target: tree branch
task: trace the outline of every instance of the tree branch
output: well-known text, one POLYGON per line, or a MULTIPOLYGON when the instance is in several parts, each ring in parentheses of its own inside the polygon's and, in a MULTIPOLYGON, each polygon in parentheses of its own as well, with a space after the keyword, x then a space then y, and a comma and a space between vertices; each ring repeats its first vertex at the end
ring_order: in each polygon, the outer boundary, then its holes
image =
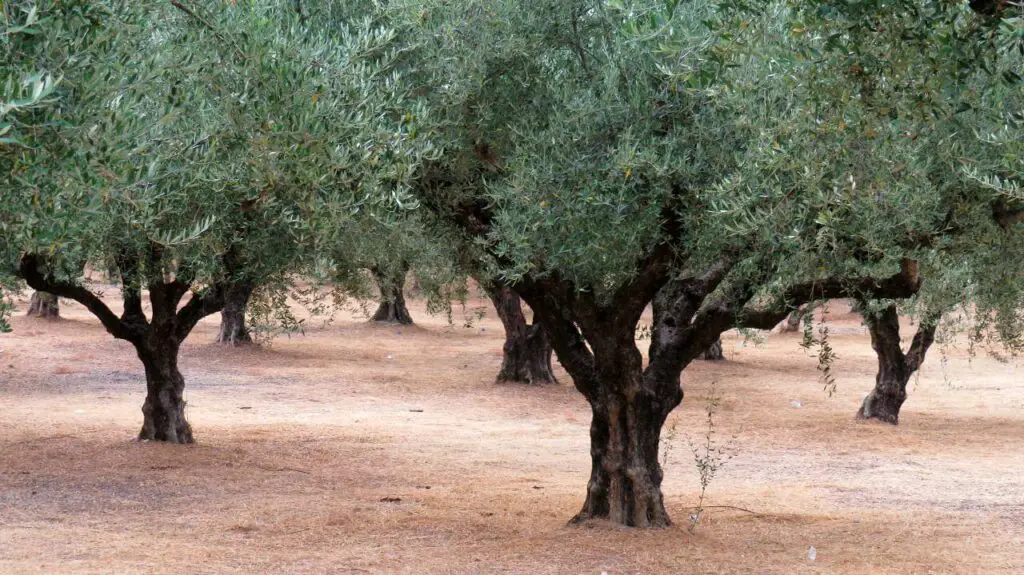
POLYGON ((94 315, 99 319, 107 331, 116 338, 135 343, 138 339, 139 334, 137 330, 116 316, 100 298, 84 287, 67 282, 54 280, 43 273, 40 268, 42 262, 36 254, 24 254, 20 260, 19 275, 34 289, 70 299, 82 304, 94 315))
POLYGON ((730 255, 720 260, 702 275, 684 275, 669 282, 656 294, 652 305, 654 314, 649 354, 649 363, 644 375, 649 382, 672 381, 693 358, 681 352, 692 346, 693 332, 690 328, 691 322, 706 297, 720 285, 734 265, 734 260, 730 255))
POLYGON ((124 308, 121 318, 123 322, 130 324, 140 324, 144 325, 148 323, 142 308, 141 290, 135 278, 139 271, 139 259, 137 254, 133 253, 127 248, 121 248, 115 257, 122 285, 122 297, 124 304, 124 308))
POLYGON ((574 385, 587 399, 595 399, 597 391, 597 376, 594 358, 574 320, 573 303, 576 288, 567 282, 551 278, 536 279, 525 278, 512 287, 530 307, 546 332, 559 361, 573 380, 574 385))
POLYGON ((907 367, 912 371, 918 370, 923 362, 927 352, 934 341, 940 315, 939 313, 925 315, 920 321, 919 325, 906 356, 907 367))
POLYGON ((179 341, 184 341, 200 320, 208 316, 221 311, 224 306, 227 287, 224 283, 218 282, 209 287, 201 294, 194 293, 188 303, 177 312, 176 321, 176 335, 179 341))
MULTIPOLYGON (((764 329, 771 329, 802 304, 817 300, 859 296, 874 299, 903 299, 913 296, 919 291, 921 283, 916 262, 904 260, 901 267, 901 271, 887 278, 879 279, 873 277, 851 278, 831 278, 797 284, 784 291, 781 299, 787 304, 781 308, 758 309, 744 308, 737 315, 736 327, 764 329)), ((723 309, 734 311, 732 306, 725 303, 723 309)))

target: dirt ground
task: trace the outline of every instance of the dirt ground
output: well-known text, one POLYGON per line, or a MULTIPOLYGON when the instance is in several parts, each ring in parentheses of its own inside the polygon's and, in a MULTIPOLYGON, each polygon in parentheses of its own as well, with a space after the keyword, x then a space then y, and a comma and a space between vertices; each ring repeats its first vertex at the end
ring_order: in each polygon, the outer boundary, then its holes
POLYGON ((853 421, 853 414, 874 381, 874 355, 858 318, 833 305, 831 316, 838 391, 831 399, 822 389, 815 358, 799 347, 796 334, 767 334, 759 345, 730 332, 724 339, 727 362, 699 362, 684 373, 686 397, 665 428, 665 500, 676 527, 652 531, 565 524, 581 505, 589 472, 589 409, 559 367, 560 385, 546 389, 494 384, 504 335, 493 311, 470 327, 426 314, 420 301, 410 302, 417 327, 373 327, 357 316, 309 326, 305 335, 277 340, 271 348, 227 349, 212 345, 219 317, 204 319, 181 351, 189 413, 199 444, 189 448, 136 442, 144 390, 142 368, 129 344, 112 340, 82 306, 63 301, 60 322, 15 317, 13 334, 0 335, 0 573, 581 573, 1024 573, 1024 372, 1020 365, 934 349, 911 390, 899 427, 853 421), (705 402, 713 381, 721 402, 715 421, 732 457, 709 487, 704 520, 693 535, 686 528, 701 487, 687 439, 702 440, 705 402))

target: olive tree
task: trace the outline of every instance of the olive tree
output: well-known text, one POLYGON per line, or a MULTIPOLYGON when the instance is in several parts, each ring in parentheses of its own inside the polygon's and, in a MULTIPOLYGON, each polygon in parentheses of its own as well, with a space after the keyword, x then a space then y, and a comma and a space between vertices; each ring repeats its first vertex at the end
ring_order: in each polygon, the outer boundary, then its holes
POLYGON ((1021 123, 1018 118, 1024 102, 1020 81, 1024 68, 1020 18, 992 19, 1012 14, 980 2, 968 6, 904 0, 881 10, 866 4, 831 5, 813 2, 802 12, 799 33, 830 38, 812 53, 805 49, 803 56, 816 58, 819 69, 811 77, 820 108, 840 112, 853 149, 882 140, 901 140, 912 155, 894 155, 898 160, 878 167, 895 171, 916 171, 919 188, 902 203, 893 203, 890 209, 903 211, 904 247, 920 246, 922 292, 904 309, 917 319, 917 330, 905 352, 901 345, 898 301, 859 301, 879 364, 875 387, 862 404, 856 416, 897 424, 909 377, 918 370, 934 340, 942 315, 959 309, 968 321, 946 322, 948 332, 965 329, 971 339, 997 340, 1001 347, 1015 353, 1021 345, 1021 282, 1004 281, 1007 271, 1022 268, 1020 215, 1023 197, 1019 194, 1021 123), (971 8, 984 15, 973 18, 971 8))
MULTIPOLYGON (((47 118, 47 137, 67 143, 66 158, 44 158, 48 177, 14 182, 2 196, 14 215, 5 233, 8 255, 16 255, 18 274, 33 288, 78 301, 94 314, 113 337, 131 342, 145 368, 147 387, 140 438, 177 443, 193 442, 193 435, 184 413, 184 381, 177 364, 181 344, 201 319, 222 309, 228 293, 244 283, 293 270, 295 247, 306 245, 330 212, 350 212, 368 201, 377 185, 393 190, 401 180, 401 161, 393 162, 395 142, 406 137, 388 106, 390 36, 365 21, 345 29, 345 43, 307 31, 288 3, 260 2, 206 6, 175 1, 170 3, 85 3, 102 13, 85 23, 101 41, 90 47, 90 68, 72 70, 78 75, 64 106, 47 118), (123 305, 119 314, 79 277, 82 261, 108 261, 120 276, 123 305), (359 166, 377 163, 372 172, 359 173, 359 166), (148 318, 142 308, 147 294, 152 310, 148 318)), ((66 4, 52 3, 39 19, 45 25, 34 41, 54 50, 64 45, 58 32, 76 17, 66 4)))
MULTIPOLYGON (((431 113, 432 135, 445 153, 421 166, 415 190, 423 204, 480 248, 492 276, 515 288, 541 321, 559 359, 592 408, 591 439, 592 468, 584 506, 575 519, 606 518, 625 525, 662 526, 670 523, 661 492, 660 432, 667 415, 682 401, 681 372, 726 330, 736 327, 771 328, 804 303, 829 298, 901 299, 921 289, 921 268, 941 246, 916 240, 922 232, 942 238, 947 203, 956 196, 973 216, 992 208, 999 196, 976 184, 968 190, 938 185, 929 170, 950 172, 952 167, 928 165, 941 140, 906 138, 907 130, 928 130, 927 115, 899 114, 915 104, 900 99, 896 122, 881 125, 846 80, 849 69, 799 57, 800 52, 826 49, 829 37, 793 33, 806 18, 800 7, 768 2, 753 20, 745 5, 729 8, 709 2, 598 2, 477 0, 468 3, 415 5, 404 24, 418 53, 409 69, 431 113), (654 323, 646 362, 635 341, 636 326, 647 304, 654 305, 654 323), (921 208, 908 222, 904 206, 921 208)), ((944 21, 935 24, 931 39, 942 38, 944 21)))

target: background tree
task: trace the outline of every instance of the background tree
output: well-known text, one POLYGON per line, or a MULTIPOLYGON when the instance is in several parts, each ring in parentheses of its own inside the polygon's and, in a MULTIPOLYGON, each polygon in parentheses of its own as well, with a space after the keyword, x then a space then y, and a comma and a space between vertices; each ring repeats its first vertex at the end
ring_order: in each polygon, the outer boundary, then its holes
MULTIPOLYGON (((803 303, 830 298, 894 299, 912 296, 921 288, 920 268, 941 246, 950 199, 956 197, 970 219, 991 209, 998 196, 979 187, 936 186, 938 173, 955 171, 950 165, 928 166, 941 139, 906 136, 927 130, 930 121, 909 89, 896 91, 890 110, 899 121, 880 122, 882 111, 863 103, 864 90, 849 62, 793 56, 827 49, 831 37, 798 30, 822 4, 803 10, 776 3, 759 6, 759 15, 701 2, 578 3, 547 0, 515 6, 481 0, 454 6, 437 2, 418 7, 407 22, 421 51, 409 75, 421 82, 444 156, 421 167, 417 192, 424 204, 486 252, 495 275, 512 286, 539 316, 564 367, 592 407, 592 474, 579 520, 600 517, 628 525, 656 526, 669 524, 660 489, 659 435, 666 416, 681 400, 680 372, 731 327, 771 328, 803 303), (652 300, 655 316, 647 367, 633 341, 638 319, 652 300)), ((971 43, 949 32, 971 14, 937 2, 926 12, 905 11, 891 18, 913 17, 920 40, 919 58, 949 45, 958 50, 971 43)), ((929 88, 958 89, 949 75, 929 82, 929 88)), ((866 10, 855 22, 870 28, 878 15, 866 10)), ((934 107, 946 111, 955 98, 934 98, 934 107)))
MULTIPOLYGON (((24 206, 7 237, 20 255, 19 275, 34 288, 79 301, 98 317, 110 333, 133 344, 146 370, 147 390, 141 438, 187 444, 194 439, 184 415, 183 379, 177 367, 179 347, 200 319, 221 309, 227 292, 242 283, 272 272, 283 274, 294 245, 304 245, 317 231, 316 215, 358 209, 378 182, 392 190, 402 173, 390 170, 393 142, 405 137, 387 108, 387 60, 394 57, 387 35, 366 23, 346 29, 347 44, 301 29, 298 16, 273 1, 200 7, 176 2, 169 4, 88 4, 99 12, 86 36, 99 39, 89 47, 95 68, 76 68, 75 99, 68 101, 72 116, 49 118, 47 136, 69 143, 74 161, 14 192, 12 200, 24 206), (120 275, 124 311, 119 317, 73 273, 86 259, 112 262, 120 275), (143 292, 147 290, 153 313, 147 319, 142 309, 143 292), (373 125, 351 121, 363 115, 381 120, 373 125), (359 173, 358 166, 378 163, 372 172, 359 173)), ((55 3, 40 21, 53 26, 32 39, 49 51, 67 46, 62 30, 80 33, 75 11, 55 3)))
POLYGON ((909 141, 911 156, 890 168, 895 171, 914 170, 921 189, 892 210, 911 208, 902 226, 907 230, 904 246, 921 245, 932 248, 919 260, 923 291, 908 310, 917 316, 918 328, 906 353, 901 347, 897 302, 859 302, 880 364, 875 387, 858 411, 858 417, 898 424, 900 408, 906 398, 906 382, 920 366, 936 335, 940 317, 961 307, 967 320, 959 325, 973 338, 997 339, 1001 348, 1015 353, 1021 345, 1020 282, 1005 282, 1006 268, 1020 269, 1020 228, 1010 224, 1022 203, 1018 187, 1022 167, 1015 148, 1019 148, 1021 122, 1014 120, 1023 107, 1021 23, 1015 18, 995 26, 988 18, 971 18, 968 6, 949 6, 933 2, 900 2, 883 12, 867 5, 851 5, 840 8, 817 4, 802 12, 804 30, 832 38, 816 56, 825 68, 846 73, 810 77, 821 100, 830 100, 818 106, 840 110, 847 126, 860 139, 852 145, 863 145, 879 139, 909 141), (1003 253, 1002 261, 993 261, 992 253, 1003 253))
POLYGON ((27 312, 27 316, 35 316, 52 319, 60 317, 60 313, 59 300, 55 295, 44 292, 34 291, 31 297, 29 308, 27 312))
POLYGON ((523 383, 537 385, 556 384, 557 380, 554 374, 551 361, 553 350, 543 325, 535 319, 531 322, 527 322, 520 297, 513 289, 498 282, 491 282, 485 289, 494 306, 505 332, 505 341, 503 348, 502 364, 496 379, 497 383, 523 383))

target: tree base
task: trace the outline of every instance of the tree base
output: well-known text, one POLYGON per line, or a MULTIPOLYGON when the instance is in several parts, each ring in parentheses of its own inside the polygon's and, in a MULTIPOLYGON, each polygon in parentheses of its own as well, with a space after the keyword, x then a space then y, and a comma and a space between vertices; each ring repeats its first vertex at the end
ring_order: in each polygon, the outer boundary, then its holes
POLYGON ((144 421, 138 437, 142 441, 157 441, 175 444, 187 444, 194 443, 192 429, 185 416, 186 403, 183 396, 185 382, 177 366, 177 343, 171 348, 164 347, 139 350, 139 354, 146 368, 147 384, 147 394, 142 409, 144 421))
POLYGON ((405 325, 412 325, 414 322, 403 301, 400 306, 393 302, 382 302, 377 310, 371 319, 372 322, 388 324, 405 325))
POLYGON ((867 420, 874 420, 887 423, 893 425, 899 425, 899 414, 901 406, 905 399, 893 396, 884 396, 873 390, 864 400, 856 415, 856 419, 867 420))
POLYGON ((234 346, 250 345, 254 343, 251 335, 245 327, 234 327, 225 325, 222 321, 221 329, 214 343, 225 345, 234 346))
POLYGON ((143 408, 144 416, 144 423, 138 435, 138 441, 156 441, 174 444, 191 444, 195 442, 191 427, 184 418, 183 405, 180 414, 163 414, 159 417, 147 411, 148 402, 143 408))
POLYGON ((59 300, 57 296, 48 293, 36 291, 32 294, 28 311, 26 315, 30 317, 38 317, 48 319, 60 319, 59 300))
POLYGON ((506 333, 506 341, 503 351, 503 360, 501 369, 496 378, 496 383, 520 383, 530 385, 553 385, 558 383, 553 371, 551 362, 552 350, 542 326, 537 323, 526 327, 524 331, 512 334, 506 333))
POLYGON ((568 522, 568 526, 580 526, 597 523, 604 523, 618 527, 661 528, 667 528, 672 526, 673 524, 666 511, 662 507, 660 512, 639 522, 635 521, 627 521, 625 522, 615 521, 607 514, 596 514, 585 509, 581 511, 568 522))
MULTIPOLYGON (((591 475, 587 487, 586 499, 580 512, 569 523, 576 524, 594 519, 603 519, 622 526, 644 528, 658 528, 672 526, 671 521, 665 508, 661 488, 663 473, 658 457, 661 428, 668 413, 681 401, 682 392, 677 383, 672 395, 660 398, 642 395, 631 398, 617 393, 590 398, 593 414, 591 425, 591 475)), ((639 352, 632 360, 639 364, 639 352)))

